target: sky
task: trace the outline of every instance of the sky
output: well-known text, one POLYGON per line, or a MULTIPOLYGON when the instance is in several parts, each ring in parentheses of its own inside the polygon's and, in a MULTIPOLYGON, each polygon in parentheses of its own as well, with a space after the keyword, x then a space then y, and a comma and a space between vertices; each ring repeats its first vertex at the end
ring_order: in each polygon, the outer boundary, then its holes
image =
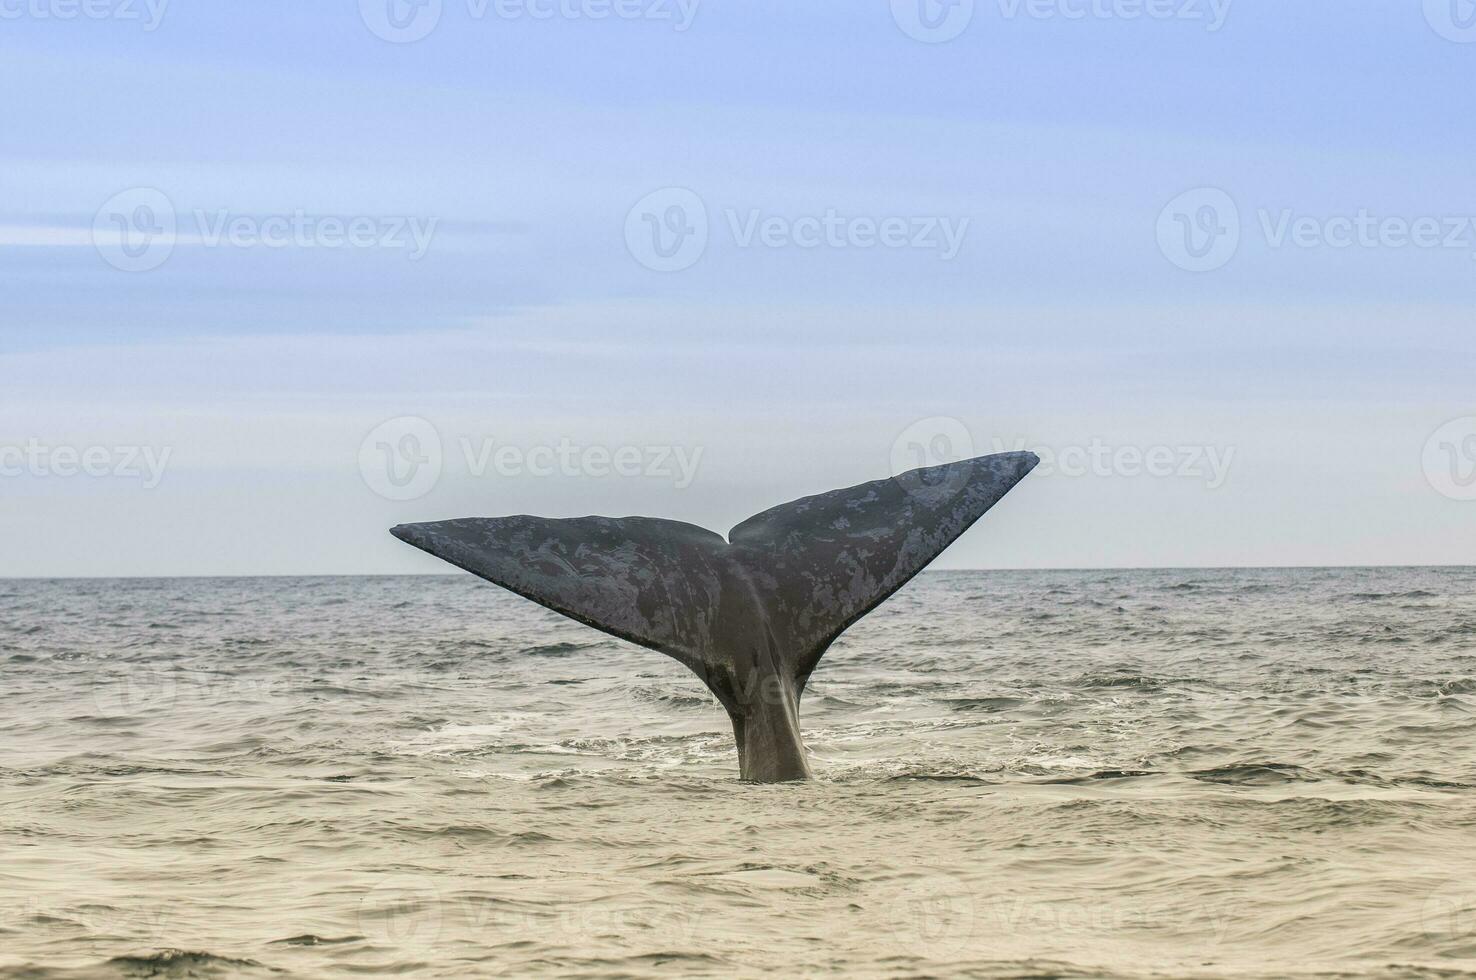
POLYGON ((1468 0, 428 0, 212 3, 195 0, 0 0, 0 557, 0 577, 435 572, 446 568, 385 534, 392 524, 464 516, 646 514, 726 529, 777 502, 967 455, 1033 448, 1044 464, 936 563, 951 568, 1467 564, 1476 553, 1476 223, 1470 92, 1476 73, 1476 7, 1468 0))

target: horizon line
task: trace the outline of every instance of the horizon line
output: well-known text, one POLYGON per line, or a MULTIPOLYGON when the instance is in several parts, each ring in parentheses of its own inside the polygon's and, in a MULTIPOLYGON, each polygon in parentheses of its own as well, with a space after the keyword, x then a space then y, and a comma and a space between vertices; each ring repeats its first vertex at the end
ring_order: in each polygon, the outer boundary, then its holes
MULTIPOLYGON (((924 569, 918 574, 974 573, 1071 572, 1183 571, 1190 572, 1243 571, 1340 570, 1448 569, 1457 570, 1476 569, 1476 564, 1436 564, 1265 565, 1145 566, 1064 566, 993 568, 981 567, 924 569)), ((0 582, 47 581, 138 581, 161 580, 357 578, 456 578, 471 573, 459 572, 392 572, 346 573, 321 572, 317 573, 240 573, 129 575, 62 575, 0 576, 0 582)))

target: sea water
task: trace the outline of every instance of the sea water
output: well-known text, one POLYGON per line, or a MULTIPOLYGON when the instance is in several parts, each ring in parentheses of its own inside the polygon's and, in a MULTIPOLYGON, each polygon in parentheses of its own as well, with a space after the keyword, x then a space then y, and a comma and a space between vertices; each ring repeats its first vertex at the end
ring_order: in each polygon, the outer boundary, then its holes
POLYGON ((801 785, 740 783, 730 723, 702 685, 675 662, 574 623, 470 576, 0 581, 0 976, 694 975, 1283 976, 1292 974, 1438 976, 1476 969, 1476 569, 1296 569, 925 573, 835 642, 803 697, 801 722, 817 779, 801 785))

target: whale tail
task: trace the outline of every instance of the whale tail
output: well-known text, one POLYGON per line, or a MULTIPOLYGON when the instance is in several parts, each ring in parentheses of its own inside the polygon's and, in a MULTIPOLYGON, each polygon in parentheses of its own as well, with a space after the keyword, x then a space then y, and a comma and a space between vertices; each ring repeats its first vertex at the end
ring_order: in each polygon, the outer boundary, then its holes
POLYGON ((835 638, 918 573, 994 505, 1039 462, 1035 454, 1016 451, 945 464, 784 503, 745 520, 724 537, 691 524, 645 517, 552 519, 535 517, 470 518, 395 526, 395 537, 586 625, 671 656, 697 673, 728 711, 733 722, 743 778, 767 781, 807 777, 808 767, 798 729, 798 702, 808 679, 835 638))

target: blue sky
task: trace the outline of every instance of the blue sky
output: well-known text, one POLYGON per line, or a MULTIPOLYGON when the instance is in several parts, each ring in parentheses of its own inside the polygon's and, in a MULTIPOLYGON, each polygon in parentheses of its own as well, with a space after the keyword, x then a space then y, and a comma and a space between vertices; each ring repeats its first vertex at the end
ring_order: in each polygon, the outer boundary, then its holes
POLYGON ((476 514, 651 513, 724 529, 778 500, 887 475, 905 444, 1044 449, 1067 462, 1033 477, 942 560, 955 567, 1469 562, 1476 548, 1476 231, 1469 98, 1476 46, 1468 2, 1142 0, 808 3, 545 0, 209 4, 136 0, 53 0, 0 0, 0 499, 0 575, 388 572, 437 568, 382 532, 394 522, 476 514), (641 450, 631 475, 610 474, 590 458, 542 476, 526 464, 557 445, 641 450), (420 446, 439 464, 413 499, 375 476, 376 459, 408 467, 420 446), (687 247, 669 272, 648 248, 676 201, 687 247), (426 36, 405 44, 381 38, 391 13, 426 36), (659 464, 660 449, 699 461, 689 482, 659 464), (1133 455, 1171 451, 1173 473, 1149 474, 1133 455), (1075 474, 1071 461, 1094 451, 1117 461, 1075 474), (164 216, 172 235, 130 236, 164 216), (903 230, 889 247, 875 241, 886 221, 903 230), (66 460, 94 449, 91 476, 66 460), (340 240, 356 220, 367 232, 358 245, 340 240), (828 216, 836 235, 805 246, 828 216), (301 236, 263 244, 296 221, 301 236))

